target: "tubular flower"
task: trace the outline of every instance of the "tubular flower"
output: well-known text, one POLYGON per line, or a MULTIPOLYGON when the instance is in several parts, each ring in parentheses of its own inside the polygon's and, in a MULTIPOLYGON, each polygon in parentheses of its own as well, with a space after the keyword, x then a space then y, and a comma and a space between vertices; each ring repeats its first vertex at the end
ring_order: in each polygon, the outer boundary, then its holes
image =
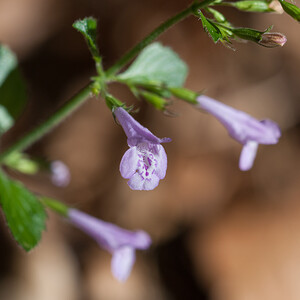
POLYGON ((166 174, 167 164, 167 155, 161 143, 172 141, 168 138, 163 138, 161 139, 155 136, 146 128, 137 122, 127 111, 120 107, 119 107, 114 110, 115 116, 123 128, 127 137, 127 142, 130 148, 125 153, 120 164, 120 171, 123 178, 129 179, 128 184, 131 189, 136 190, 153 190, 158 184, 160 179, 164 178, 166 174))
POLYGON ((106 222, 74 209, 69 209, 68 213, 68 217, 71 223, 89 235, 102 247, 107 250, 112 254, 111 269, 114 276, 116 278, 120 281, 125 281, 129 276, 135 260, 135 249, 139 249, 144 250, 150 247, 151 243, 151 237, 145 232, 140 230, 138 231, 131 231, 123 229, 113 224, 106 222))
POLYGON ((253 165, 257 150, 259 144, 276 144, 281 135, 279 126, 274 122, 270 120, 263 120, 259 121, 246 113, 233 108, 215 100, 204 95, 202 95, 196 98, 199 107, 216 117, 226 128, 230 136, 242 144, 243 144, 243 148, 241 152, 239 163, 239 168, 243 171, 249 170, 253 165))

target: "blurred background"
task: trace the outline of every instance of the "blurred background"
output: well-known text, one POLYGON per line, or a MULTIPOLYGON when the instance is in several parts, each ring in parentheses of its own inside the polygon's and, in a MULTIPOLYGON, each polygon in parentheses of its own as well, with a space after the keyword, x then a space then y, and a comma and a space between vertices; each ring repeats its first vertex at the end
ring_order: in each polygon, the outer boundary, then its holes
MULTIPOLYGON (((265 300, 300 299, 300 161, 299 157, 300 105, 299 73, 300 57, 299 24, 287 15, 243 13, 230 8, 222 10, 230 21, 238 26, 253 27, 261 31, 274 24, 273 31, 286 34, 288 41, 283 48, 269 49, 251 43, 235 44, 236 52, 214 43, 204 31, 199 20, 192 16, 171 29, 159 39, 165 45, 172 47, 191 68, 185 87, 198 91, 205 90, 206 94, 255 116, 260 119, 269 118, 279 123, 284 135, 277 146, 260 146, 253 170, 245 173, 238 171, 238 161, 241 145, 231 139, 216 119, 176 100, 170 108, 178 117, 168 117, 147 104, 135 101, 127 89, 119 85, 110 86, 111 92, 125 102, 141 108, 136 118, 159 137, 171 137, 173 141, 165 146, 168 156, 168 169, 166 177, 153 192, 132 192, 118 172, 119 161, 127 148, 125 135, 121 127, 117 126, 102 99, 91 99, 53 131, 27 150, 31 155, 49 160, 61 160, 69 166, 72 180, 67 188, 52 186, 48 173, 30 177, 13 174, 35 192, 54 197, 95 216, 129 229, 144 229, 153 237, 153 245, 150 250, 137 253, 137 260, 130 277, 126 283, 121 284, 112 277, 110 270, 110 254, 100 249, 95 242, 50 212, 46 231, 40 244, 29 254, 24 253, 12 240, 2 217, 0 231, 0 300, 51 300, 55 299, 74 300, 141 300, 197 299, 218 300, 265 300)), ((110 66, 127 50, 164 20, 186 7, 192 1, 86 0, 0 0, 0 41, 8 45, 17 53, 23 75, 27 80, 29 100, 26 110, 13 129, 4 136, 2 146, 7 146, 43 120, 87 83, 94 72, 93 63, 82 36, 71 27, 74 20, 88 16, 97 17, 99 26, 98 42, 106 68, 110 66)))

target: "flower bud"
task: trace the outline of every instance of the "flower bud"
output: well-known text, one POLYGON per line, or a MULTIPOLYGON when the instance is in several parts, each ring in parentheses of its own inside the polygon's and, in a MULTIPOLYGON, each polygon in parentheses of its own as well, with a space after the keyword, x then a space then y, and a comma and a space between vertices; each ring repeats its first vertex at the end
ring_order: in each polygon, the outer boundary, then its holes
POLYGON ((144 98, 146 101, 153 105, 156 109, 160 110, 164 110, 167 105, 169 104, 167 100, 163 98, 156 94, 146 91, 140 91, 140 93, 144 98))
POLYGON ((265 1, 257 1, 249 0, 246 0, 242 1, 232 2, 232 6, 240 10, 250 12, 267 12, 271 11, 267 2, 265 1))
POLYGON ((169 90, 174 96, 178 98, 186 101, 190 103, 195 104, 197 103, 196 99, 199 95, 200 94, 195 92, 184 88, 170 87, 169 90))
POLYGON ((267 33, 263 33, 259 42, 258 43, 263 46, 270 48, 273 48, 278 46, 282 46, 286 43, 287 39, 284 35, 280 33, 270 32, 265 32, 267 33))
POLYGON ((285 1, 283 0, 279 0, 281 5, 285 12, 291 16, 292 17, 299 22, 300 22, 300 8, 293 4, 285 1))

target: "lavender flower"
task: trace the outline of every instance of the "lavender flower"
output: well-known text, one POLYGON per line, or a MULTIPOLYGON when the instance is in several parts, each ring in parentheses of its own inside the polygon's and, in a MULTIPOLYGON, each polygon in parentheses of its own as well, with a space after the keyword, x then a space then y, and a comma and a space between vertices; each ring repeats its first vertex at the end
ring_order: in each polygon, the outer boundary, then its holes
POLYGON ((137 122, 127 111, 120 107, 113 110, 116 117, 123 128, 127 137, 127 142, 130 148, 125 153, 120 164, 120 171, 123 178, 129 179, 128 184, 132 190, 153 190, 158 184, 160 179, 164 178, 166 174, 167 164, 167 159, 166 152, 160 143, 172 141, 168 138, 159 139, 155 136, 146 128, 137 122))
POLYGON ((123 229, 113 224, 105 222, 75 209, 69 209, 68 214, 69 220, 77 227, 95 239, 100 246, 107 250, 112 254, 111 269, 113 274, 118 280, 123 282, 128 278, 135 260, 135 249, 139 249, 144 250, 150 247, 151 243, 151 238, 145 231, 131 231, 123 229))
POLYGON ((280 129, 276 123, 270 120, 262 120, 260 121, 245 113, 217 101, 204 95, 202 95, 196 98, 199 107, 210 113, 214 116, 225 126, 228 131, 230 136, 239 142, 244 145, 240 157, 239 166, 242 171, 246 171, 252 168, 257 151, 258 144, 276 144, 281 135, 280 129))
POLYGON ((51 178, 52 181, 56 186, 63 187, 68 185, 70 181, 70 172, 68 168, 62 161, 56 160, 57 161, 53 161, 50 166, 51 172, 52 173, 51 178))

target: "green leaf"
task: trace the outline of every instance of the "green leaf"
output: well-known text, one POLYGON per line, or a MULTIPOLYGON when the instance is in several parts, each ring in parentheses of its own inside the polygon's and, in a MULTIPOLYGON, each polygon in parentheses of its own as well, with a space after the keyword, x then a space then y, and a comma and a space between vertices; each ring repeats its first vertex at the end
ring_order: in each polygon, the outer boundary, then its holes
POLYGON ((201 11, 199 11, 199 15, 201 19, 201 20, 204 30, 208 33, 215 43, 219 42, 218 41, 218 40, 222 39, 222 34, 218 27, 208 19, 206 19, 204 15, 203 15, 201 11))
POLYGON ((14 121, 4 106, 0 105, 0 136, 10 128, 11 128, 14 122, 14 121))
POLYGON ((187 66, 174 51, 167 47, 163 46, 157 42, 150 45, 143 50, 136 59, 125 72, 117 76, 117 78, 132 84, 147 84, 173 86, 181 87, 184 84, 188 70, 187 66))
POLYGON ((0 87, 6 79, 7 77, 10 73, 17 65, 17 59, 14 53, 6 46, 0 44, 0 87))
POLYGON ((23 78, 20 73, 18 68, 15 68, 9 75, 3 84, 0 88, 0 105, 4 106, 7 110, 11 117, 15 120, 18 118, 24 109, 27 101, 27 90, 23 78))
POLYGON ((92 54, 93 58, 95 59, 99 58, 99 51, 97 45, 96 39, 97 31, 97 20, 91 17, 87 17, 82 20, 78 20, 74 22, 72 26, 82 34, 87 42, 89 49, 92 54))
POLYGON ((279 0, 284 11, 292 17, 299 22, 300 22, 300 8, 293 4, 285 1, 283 0, 279 0))
MULTIPOLYGON (((10 115, 6 117, 9 118, 15 119, 19 116, 23 110, 27 99, 26 86, 17 66, 17 59, 15 55, 9 48, 4 45, 0 44, 0 105, 5 108, 4 113, 10 115)), ((10 126, 7 126, 6 131, 7 129, 14 124, 10 124, 10 126)))
POLYGON ((228 23, 224 15, 218 11, 212 8, 208 7, 205 10, 211 14, 212 14, 213 17, 217 22, 222 23, 228 23))
POLYGON ((13 236, 23 249, 29 251, 38 244, 41 238, 42 231, 45 229, 46 214, 43 206, 34 195, 30 192, 20 183, 10 179, 0 170, 0 202, 6 218, 7 224, 13 236))

